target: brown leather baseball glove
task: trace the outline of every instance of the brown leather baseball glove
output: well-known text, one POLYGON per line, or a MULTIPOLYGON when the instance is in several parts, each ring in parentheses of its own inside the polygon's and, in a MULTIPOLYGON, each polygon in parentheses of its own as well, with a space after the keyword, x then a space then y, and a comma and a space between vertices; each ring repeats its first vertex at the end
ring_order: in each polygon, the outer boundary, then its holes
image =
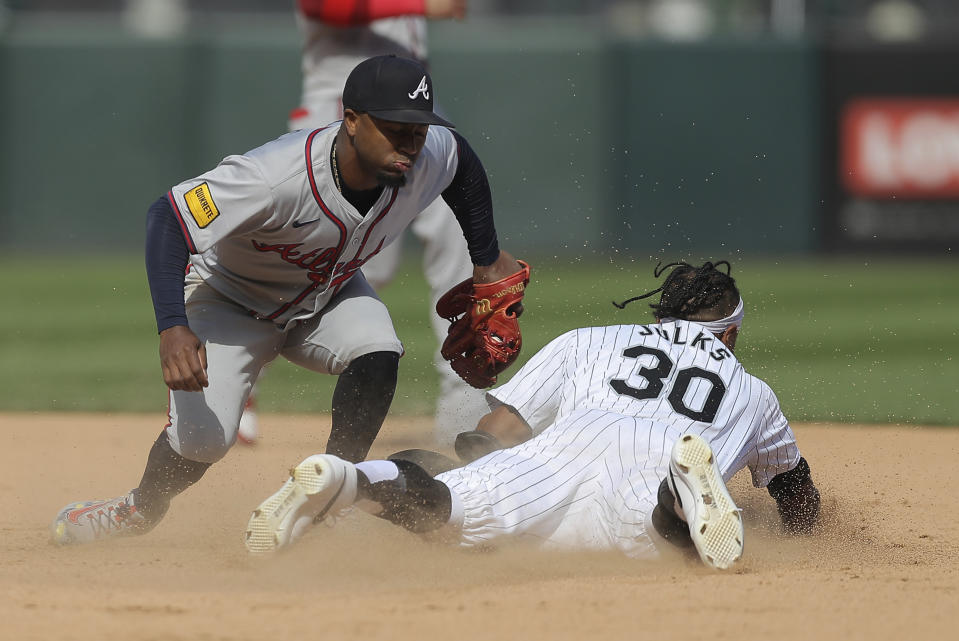
POLYGON ((476 285, 471 277, 456 285, 440 298, 436 306, 437 313, 451 323, 441 350, 442 356, 449 361, 453 370, 471 386, 482 389, 496 384, 497 375, 509 367, 518 357, 522 342, 518 318, 522 311, 522 301, 530 276, 530 266, 522 261, 518 261, 522 269, 514 274, 496 282, 476 285))

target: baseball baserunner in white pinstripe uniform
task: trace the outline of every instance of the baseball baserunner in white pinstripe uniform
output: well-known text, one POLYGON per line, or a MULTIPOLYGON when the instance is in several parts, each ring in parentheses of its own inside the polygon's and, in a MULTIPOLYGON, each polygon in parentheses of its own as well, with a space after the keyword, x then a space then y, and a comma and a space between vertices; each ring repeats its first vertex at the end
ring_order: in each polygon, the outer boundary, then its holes
POLYGON ((487 394, 492 410, 469 436, 489 445, 487 454, 463 466, 431 476, 408 460, 370 461, 353 465, 324 454, 303 460, 286 484, 256 510, 247 545, 255 553, 282 547, 298 537, 307 523, 361 499, 359 506, 416 532, 442 531, 464 546, 494 545, 505 539, 531 539, 549 547, 618 549, 633 557, 655 557, 663 539, 681 544, 692 542, 706 565, 725 569, 743 552, 743 521, 724 483, 742 468, 749 467, 754 485, 768 488, 789 531, 808 531, 818 518, 819 496, 774 393, 764 382, 746 372, 733 353, 743 316, 743 303, 725 261, 726 273, 710 263, 697 267, 677 263, 660 289, 627 302, 662 291, 653 324, 582 328, 565 333, 538 352, 509 382, 487 394))

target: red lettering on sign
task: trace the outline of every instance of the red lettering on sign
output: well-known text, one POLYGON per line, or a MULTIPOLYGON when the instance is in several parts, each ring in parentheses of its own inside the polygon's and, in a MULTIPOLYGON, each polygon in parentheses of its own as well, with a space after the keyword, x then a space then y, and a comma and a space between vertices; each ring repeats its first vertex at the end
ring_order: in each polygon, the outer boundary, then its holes
POLYGON ((840 178, 846 190, 855 195, 888 198, 899 197, 948 199, 959 198, 959 99, 874 98, 854 100, 844 107, 840 122, 840 178))

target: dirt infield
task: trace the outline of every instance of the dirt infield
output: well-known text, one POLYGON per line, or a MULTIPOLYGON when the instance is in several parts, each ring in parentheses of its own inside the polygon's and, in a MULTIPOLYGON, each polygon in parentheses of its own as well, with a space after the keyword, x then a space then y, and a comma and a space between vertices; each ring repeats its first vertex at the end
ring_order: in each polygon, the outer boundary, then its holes
MULTIPOLYGON (((71 501, 116 495, 137 484, 149 446, 163 425, 159 416, 1 415, 0 488, 0 614, 6 639, 186 640, 322 638, 329 639, 656 639, 862 639, 947 638, 954 634, 959 586, 959 505, 951 491, 959 485, 959 429, 796 425, 798 438, 824 496, 825 523, 819 535, 795 540, 779 536, 774 503, 741 472, 730 485, 747 522, 746 556, 734 571, 718 574, 684 558, 638 563, 611 554, 551 553, 516 548, 486 554, 435 547, 364 514, 353 515, 334 529, 321 527, 285 555, 267 561, 248 558, 241 540, 249 510, 283 481, 288 467, 325 444, 328 417, 263 416, 264 439, 254 448, 237 447, 196 486, 176 500, 166 520, 149 536, 63 550, 48 545, 47 525, 59 508, 71 501)), ((426 443, 428 421, 389 420, 372 454, 380 455, 426 443)))

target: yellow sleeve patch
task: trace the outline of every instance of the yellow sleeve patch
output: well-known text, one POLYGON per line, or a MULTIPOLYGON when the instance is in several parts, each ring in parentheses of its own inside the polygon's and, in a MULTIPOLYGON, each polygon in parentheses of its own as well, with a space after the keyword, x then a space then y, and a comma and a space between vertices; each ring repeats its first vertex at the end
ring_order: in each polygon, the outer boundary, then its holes
POLYGON ((184 194, 185 201, 192 216, 200 228, 205 228, 220 214, 213 200, 208 183, 204 182, 184 194))

